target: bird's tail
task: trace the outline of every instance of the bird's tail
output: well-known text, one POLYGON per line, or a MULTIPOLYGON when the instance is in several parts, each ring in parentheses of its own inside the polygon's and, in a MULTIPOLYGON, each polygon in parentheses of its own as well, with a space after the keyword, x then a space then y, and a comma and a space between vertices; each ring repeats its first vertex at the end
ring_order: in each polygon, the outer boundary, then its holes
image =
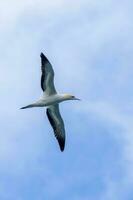
POLYGON ((30 108, 34 107, 34 104, 31 104, 24 107, 19 108, 22 109, 30 108))

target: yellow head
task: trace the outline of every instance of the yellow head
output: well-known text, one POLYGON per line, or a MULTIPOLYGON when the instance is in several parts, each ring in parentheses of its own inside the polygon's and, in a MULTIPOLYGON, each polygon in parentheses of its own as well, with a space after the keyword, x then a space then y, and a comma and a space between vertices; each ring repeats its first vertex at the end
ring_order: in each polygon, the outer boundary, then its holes
POLYGON ((66 100, 81 100, 77 98, 73 95, 69 94, 65 94, 63 95, 66 100))

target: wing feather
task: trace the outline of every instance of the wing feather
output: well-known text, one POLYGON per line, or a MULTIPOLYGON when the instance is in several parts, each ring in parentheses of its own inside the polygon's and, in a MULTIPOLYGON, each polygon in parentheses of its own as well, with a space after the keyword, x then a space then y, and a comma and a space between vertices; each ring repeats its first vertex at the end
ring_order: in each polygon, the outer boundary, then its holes
POLYGON ((56 104, 54 105, 53 105, 48 108, 47 109, 46 114, 47 112, 47 116, 52 127, 54 131, 55 137, 57 138, 61 151, 63 151, 65 146, 65 132, 64 123, 59 111, 59 106, 60 105, 56 104))
POLYGON ((41 87, 44 92, 48 95, 56 94, 56 90, 54 84, 54 72, 51 64, 44 54, 42 52, 40 56, 41 58, 41 68, 42 72, 41 79, 41 87))

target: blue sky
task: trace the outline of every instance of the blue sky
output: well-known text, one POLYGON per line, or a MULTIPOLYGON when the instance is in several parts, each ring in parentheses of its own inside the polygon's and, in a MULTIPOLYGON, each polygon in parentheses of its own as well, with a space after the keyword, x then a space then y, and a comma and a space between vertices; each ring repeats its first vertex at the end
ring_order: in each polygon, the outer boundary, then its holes
POLYGON ((132 200, 133 194, 132 188, 133 182, 133 106, 133 96, 132 92, 133 82, 133 69, 132 65, 133 61, 133 42, 132 38, 133 32, 132 17, 133 19, 132 8, 133 4, 131 0, 124 1, 104 0, 101 2, 97 0, 53 0, 46 1, 28 0, 19 1, 13 0, 6 0, 0 3, 0 44, 1 48, 0 59, 1 72, 0 77, 1 106, 0 119, 1 128, 0 135, 0 200, 42 200, 46 199, 55 200, 113 200, 132 200), (55 72, 55 79, 56 87, 59 92, 71 93, 83 100, 80 102, 65 102, 60 105, 60 109, 65 123, 67 138, 65 151, 61 153, 45 114, 45 109, 39 109, 19 110, 19 108, 32 102, 41 96, 40 79, 40 57, 39 57, 41 50, 45 53, 53 65, 55 72))

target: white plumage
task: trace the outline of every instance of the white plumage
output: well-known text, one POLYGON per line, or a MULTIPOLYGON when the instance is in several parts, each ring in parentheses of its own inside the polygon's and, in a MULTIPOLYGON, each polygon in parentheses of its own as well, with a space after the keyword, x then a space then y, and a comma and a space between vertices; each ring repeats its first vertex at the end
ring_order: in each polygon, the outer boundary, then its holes
POLYGON ((54 84, 54 72, 52 66, 46 57, 42 52, 41 55, 41 68, 42 72, 41 81, 41 87, 44 93, 42 97, 37 101, 27 106, 20 108, 22 109, 34 107, 47 107, 46 113, 50 123, 54 131, 54 133, 58 141, 61 151, 63 151, 65 146, 65 132, 64 123, 59 111, 59 103, 63 101, 70 100, 79 100, 79 99, 72 95, 66 94, 57 94, 54 84))

